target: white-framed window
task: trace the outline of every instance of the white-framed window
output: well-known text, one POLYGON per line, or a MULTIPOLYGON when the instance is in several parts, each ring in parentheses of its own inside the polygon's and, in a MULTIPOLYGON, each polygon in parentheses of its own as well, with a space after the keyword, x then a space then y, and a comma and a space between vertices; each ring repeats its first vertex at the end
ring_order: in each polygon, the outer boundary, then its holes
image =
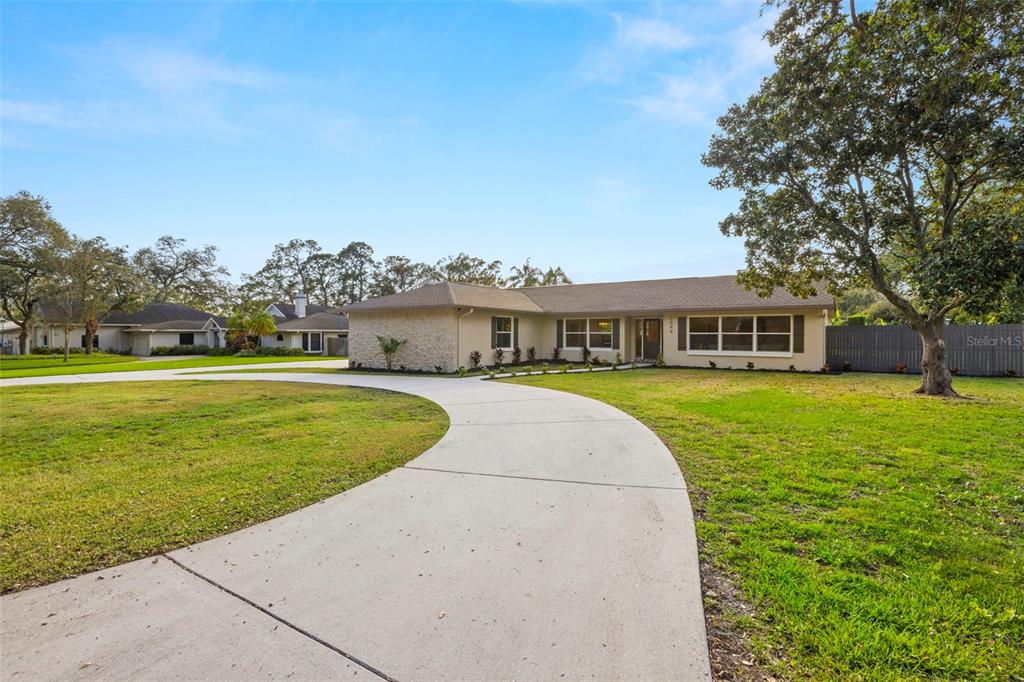
POLYGON ((514 318, 510 316, 498 316, 494 318, 495 340, 495 348, 500 348, 504 350, 513 350, 514 340, 514 318))
POLYGON ((699 316, 687 317, 687 352, 696 355, 754 355, 787 357, 793 355, 793 336, 794 328, 792 315, 724 315, 720 316, 699 316))
POLYGON ((614 328, 615 321, 610 318, 576 318, 576 319, 563 319, 563 342, 562 347, 568 349, 579 349, 585 347, 592 349, 615 349, 614 328))
POLYGON ((311 353, 318 353, 322 352, 322 333, 318 332, 304 332, 302 335, 302 346, 304 352, 311 353))

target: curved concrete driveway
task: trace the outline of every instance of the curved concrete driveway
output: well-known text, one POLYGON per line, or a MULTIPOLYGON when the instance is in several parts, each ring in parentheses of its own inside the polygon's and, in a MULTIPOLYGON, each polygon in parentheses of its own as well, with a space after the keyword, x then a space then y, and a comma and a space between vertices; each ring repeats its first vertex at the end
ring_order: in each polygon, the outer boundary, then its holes
MULTIPOLYGON (((373 387, 415 394, 437 402, 450 415, 451 429, 434 447, 404 466, 361 486, 288 515, 174 552, 1 598, 3 677, 22 679, 115 679, 138 678, 222 679, 346 677, 401 680, 693 680, 710 678, 692 514, 681 473, 666 448, 650 430, 619 410, 590 399, 539 388, 470 379, 389 376, 268 373, 182 375, 197 370, 155 370, 150 372, 47 377, 47 382, 177 379, 293 381, 373 387)), ((0 381, 0 386, 45 382, 40 378, 0 381)))

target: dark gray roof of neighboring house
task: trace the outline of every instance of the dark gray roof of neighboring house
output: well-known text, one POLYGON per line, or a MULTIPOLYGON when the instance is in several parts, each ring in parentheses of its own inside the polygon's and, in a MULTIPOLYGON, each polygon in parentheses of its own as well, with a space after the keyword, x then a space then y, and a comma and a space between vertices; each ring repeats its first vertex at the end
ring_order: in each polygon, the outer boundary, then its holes
POLYGON ((163 303, 151 303, 134 312, 127 312, 115 311, 103 318, 102 325, 143 325, 150 327, 156 324, 174 321, 178 322, 185 321, 200 322, 200 327, 213 317, 219 321, 223 319, 190 306, 177 304, 163 303))
POLYGON ((816 296, 801 298, 778 289, 769 297, 763 298, 737 284, 735 275, 718 276, 534 287, 507 289, 450 283, 431 284, 411 291, 362 302, 345 307, 346 311, 396 310, 425 307, 469 307, 554 314, 616 313, 700 310, 811 307, 832 307, 833 301, 820 286, 816 296))
POLYGON ((319 312, 300 318, 296 318, 277 324, 277 329, 281 331, 348 331, 348 320, 347 316, 323 312, 319 312))
MULTIPOLYGON (((285 319, 290 320, 298 319, 295 313, 295 307, 293 303, 278 302, 274 302, 268 305, 268 309, 272 305, 282 313, 285 319)), ((306 309, 306 315, 308 316, 319 313, 328 313, 337 315, 341 309, 328 306, 307 304, 306 309)))
MULTIPOLYGON (((145 324, 128 331, 203 331, 206 324, 210 317, 203 320, 172 320, 149 324, 145 324)), ((218 326, 223 327, 223 323, 218 323, 218 326)))
POLYGON ((440 282, 428 284, 413 290, 356 303, 345 307, 346 311, 401 309, 429 307, 445 307, 480 308, 539 313, 544 311, 536 303, 524 294, 522 289, 502 289, 493 287, 449 282, 440 282))

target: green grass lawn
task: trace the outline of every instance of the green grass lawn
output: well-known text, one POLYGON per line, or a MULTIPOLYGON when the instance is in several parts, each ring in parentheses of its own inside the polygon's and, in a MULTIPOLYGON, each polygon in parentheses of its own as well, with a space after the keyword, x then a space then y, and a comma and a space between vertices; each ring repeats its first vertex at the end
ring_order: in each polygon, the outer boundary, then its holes
POLYGON ((113 364, 131 362, 137 362, 138 358, 126 356, 102 353, 93 353, 92 355, 78 354, 70 356, 66 364, 61 357, 46 355, 0 356, 0 377, 6 376, 10 373, 30 369, 36 369, 63 366, 72 366, 79 368, 92 365, 113 364))
MULTIPOLYGON (((748 640, 762 670, 786 679, 1024 679, 1024 381, 957 378, 956 389, 974 399, 951 401, 911 395, 918 377, 853 374, 838 376, 668 369, 522 378, 513 381, 583 394, 615 405, 646 423, 670 446, 688 482, 704 558, 739 589, 753 611, 725 607, 721 620, 739 639, 748 640)), ((717 609, 715 596, 705 595, 710 614, 717 609)))
POLYGON ((3 388, 0 463, 0 592, 21 589, 175 548, 275 517, 350 488, 401 465, 430 447, 447 429, 447 417, 438 405, 417 397, 369 389, 282 383, 181 381, 93 385, 83 384, 3 388))
POLYGON ((54 359, 44 356, 40 364, 34 364, 29 360, 0 360, 0 378, 9 378, 74 374, 176 369, 199 367, 208 367, 296 362, 340 360, 345 358, 321 356, 264 356, 260 357, 212 356, 177 359, 144 360, 137 357, 123 356, 100 356, 97 362, 76 362, 87 357, 83 355, 71 358, 68 363, 64 363, 62 358, 54 359), (30 363, 30 367, 25 367, 22 363, 30 363))

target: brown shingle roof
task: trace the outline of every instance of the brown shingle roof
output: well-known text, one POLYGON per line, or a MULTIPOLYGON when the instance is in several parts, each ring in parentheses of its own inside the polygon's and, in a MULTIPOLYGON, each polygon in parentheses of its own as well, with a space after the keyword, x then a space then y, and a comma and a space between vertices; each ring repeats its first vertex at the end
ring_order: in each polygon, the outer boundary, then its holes
POLYGON ((540 313, 544 311, 520 289, 501 289, 493 287, 447 282, 430 284, 405 292, 368 300, 344 307, 346 311, 376 310, 433 307, 445 307, 478 308, 540 313))
POLYGON ((300 318, 296 318, 282 322, 276 325, 278 330, 287 331, 344 331, 348 329, 348 319, 343 315, 320 312, 300 318))
POLYGON ((431 284, 406 292, 353 304, 344 308, 351 311, 388 310, 428 307, 472 307, 524 312, 540 312, 552 314, 621 313, 727 309, 748 309, 832 306, 832 301, 819 286, 817 296, 806 298, 796 297, 784 290, 776 290, 771 297, 762 298, 738 284, 734 275, 551 286, 504 289, 452 283, 431 284))

